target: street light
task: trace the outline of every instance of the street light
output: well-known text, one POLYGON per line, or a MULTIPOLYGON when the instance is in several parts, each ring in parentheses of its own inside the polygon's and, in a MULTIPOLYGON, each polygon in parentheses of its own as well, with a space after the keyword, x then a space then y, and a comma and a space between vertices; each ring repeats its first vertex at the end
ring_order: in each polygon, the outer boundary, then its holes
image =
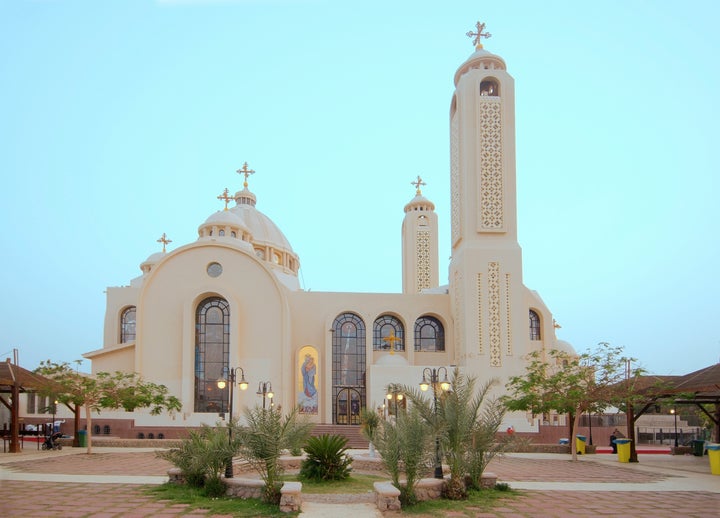
POLYGON ((677 449, 678 445, 678 441, 677 424, 677 414, 675 408, 671 408, 673 409, 670 409, 670 413, 674 416, 674 425, 675 435, 674 444, 677 449))
MULTIPOLYGON (((394 414, 397 419, 398 413, 398 403, 404 399, 404 394, 395 386, 392 385, 388 387, 389 390, 386 396, 387 402, 394 401, 394 414)), ((389 409, 389 402, 388 407, 389 409)))
MULTIPOLYGON (((247 381, 245 380, 244 371, 241 367, 230 368, 224 367, 223 370, 223 376, 217 382, 218 388, 222 390, 229 384, 229 412, 228 431, 229 445, 232 446, 232 423, 233 401, 233 389, 237 379, 237 371, 239 370, 241 374, 241 378, 239 382, 237 382, 241 390, 245 391, 248 387, 247 381)), ((225 478, 233 478, 232 456, 226 462, 225 478)))
POLYGON ((266 407, 266 397, 271 400, 271 409, 273 405, 272 402, 272 398, 274 397, 274 393, 272 391, 272 386, 270 381, 260 382, 258 388, 257 395, 261 395, 263 398, 263 411, 266 407))
POLYGON ((56 413, 58 401, 54 399, 53 406, 53 416, 50 435, 52 436, 55 432, 55 427, 56 413))
MULTIPOLYGON (((439 386, 443 392, 448 391, 451 385, 447 377, 447 371, 444 366, 439 368, 424 368, 422 375, 422 380, 420 383, 420 389, 425 392, 432 386, 433 391, 434 405, 435 425, 437 431, 437 420, 438 398, 437 391, 439 386), (440 382, 440 374, 443 373, 443 380, 440 382)), ((435 467, 434 478, 443 479, 442 460, 440 450, 440 439, 436 430, 435 445, 435 467)))

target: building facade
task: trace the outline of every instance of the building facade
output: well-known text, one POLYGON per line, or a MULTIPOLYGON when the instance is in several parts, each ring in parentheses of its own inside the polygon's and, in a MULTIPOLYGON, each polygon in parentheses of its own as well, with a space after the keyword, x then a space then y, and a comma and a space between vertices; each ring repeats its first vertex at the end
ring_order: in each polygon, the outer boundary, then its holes
MULTIPOLYGON (((234 409, 259 403, 255 388, 271 383, 274 403, 287 408, 296 405, 316 423, 359 424, 359 409, 380 407, 391 384, 419 385, 424 369, 456 366, 481 380, 497 379, 499 394, 510 376, 524 373, 526 353, 534 350, 571 349, 569 345, 556 339, 554 319, 538 294, 523 285, 521 249, 517 240, 514 99, 514 84, 503 59, 477 45, 475 52, 457 69, 450 109, 450 149, 451 219, 451 259, 447 285, 439 285, 438 220, 434 204, 422 195, 423 180, 417 177, 415 196, 405 205, 402 226, 403 293, 348 293, 303 291, 298 281, 300 260, 279 228, 256 207, 257 198, 247 185, 253 171, 246 164, 238 171, 246 178, 242 189, 219 197, 226 205, 198 227, 198 239, 169 251, 156 252, 140 265, 142 273, 127 286, 108 288, 103 347, 83 355, 92 361, 92 371, 136 371, 153 382, 165 384, 184 404, 181 417, 131 415, 140 424, 184 427, 216 422, 220 413, 228 412, 229 389, 219 389, 216 381, 234 370, 249 383, 248 391, 234 390, 234 409)), ((507 424, 529 432, 537 424, 524 415, 510 415, 507 424)))

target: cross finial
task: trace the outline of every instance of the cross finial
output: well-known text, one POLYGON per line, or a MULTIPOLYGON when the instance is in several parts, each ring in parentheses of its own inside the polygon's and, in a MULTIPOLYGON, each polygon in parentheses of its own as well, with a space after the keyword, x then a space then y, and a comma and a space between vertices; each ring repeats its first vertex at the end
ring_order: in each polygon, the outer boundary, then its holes
POLYGON ((228 188, 225 188, 222 194, 216 197, 218 198, 216 199, 223 200, 225 204, 224 210, 227 211, 228 209, 228 205, 229 201, 235 199, 229 195, 229 191, 228 188))
POLYGON ((245 179, 243 185, 244 188, 247 189, 248 185, 247 179, 249 175, 251 175, 255 173, 255 171, 251 169, 248 168, 248 163, 246 162, 245 161, 242 168, 237 170, 236 172, 245 176, 245 179))
POLYGON ((395 343, 398 342, 402 342, 402 339, 396 336, 394 330, 391 330, 389 335, 382 338, 382 341, 387 342, 390 344, 390 354, 394 354, 396 348, 395 343))
POLYGON ((416 195, 422 195, 421 191, 420 186, 425 186, 426 184, 418 174, 416 181, 410 183, 416 187, 416 195))
POLYGON ((163 247, 162 252, 165 253, 166 251, 166 245, 172 242, 172 240, 168 239, 166 235, 166 233, 163 233, 161 237, 157 240, 157 242, 162 243, 163 247))
POLYGON ((488 32, 483 32, 485 28, 486 24, 478 21, 476 24, 476 28, 477 32, 470 31, 466 33, 467 36, 472 38, 474 37, 473 43, 477 51, 483 48, 483 46, 481 42, 481 38, 488 38, 492 35, 488 32))

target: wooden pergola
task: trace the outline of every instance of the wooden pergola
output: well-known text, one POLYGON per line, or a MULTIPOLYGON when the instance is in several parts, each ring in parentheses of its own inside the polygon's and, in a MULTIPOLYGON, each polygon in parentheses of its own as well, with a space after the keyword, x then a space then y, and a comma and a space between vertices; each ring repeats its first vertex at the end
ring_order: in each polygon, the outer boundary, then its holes
POLYGON ((714 442, 720 442, 720 363, 718 363, 683 376, 671 377, 665 377, 668 387, 646 404, 636 416, 637 418, 653 405, 662 401, 671 402, 676 405, 696 405, 715 425, 712 438, 714 442), (709 412, 703 405, 714 404, 714 413, 709 412))
POLYGON ((0 362, 0 402, 10 410, 11 416, 10 443, 10 453, 18 453, 21 451, 19 433, 19 397, 20 393, 34 392, 51 389, 58 384, 54 381, 43 376, 34 373, 12 363, 9 358, 4 362, 0 362))

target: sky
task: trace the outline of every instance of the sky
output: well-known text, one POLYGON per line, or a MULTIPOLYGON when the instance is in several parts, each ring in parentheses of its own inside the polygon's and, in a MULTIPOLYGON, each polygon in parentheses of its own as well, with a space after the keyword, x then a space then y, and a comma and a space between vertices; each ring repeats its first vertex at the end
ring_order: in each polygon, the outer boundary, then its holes
POLYGON ((492 35, 483 46, 503 58, 515 82, 519 245, 523 248, 524 284, 539 293, 561 326, 556 335, 582 352, 602 341, 620 345, 650 373, 682 375, 720 360, 720 329, 718 325, 720 188, 718 158, 720 109, 717 24, 720 2, 659 0, 451 2, 420 1, 246 0, 0 0, 0 229, 2 233, 0 318, 2 359, 17 349, 21 366, 33 369, 42 359, 71 362, 102 346, 106 287, 126 285, 140 273, 139 264, 162 247, 156 240, 166 232, 170 250, 196 240, 198 225, 224 205, 216 198, 227 187, 233 193, 243 186, 237 171, 246 160, 257 173, 249 179, 259 209, 279 225, 300 258, 302 287, 313 291, 400 292, 402 207, 415 195, 411 180, 424 178, 423 194, 435 203, 440 223, 440 282, 446 283, 450 252, 449 111, 455 71, 475 50, 466 34, 480 19, 492 35))

